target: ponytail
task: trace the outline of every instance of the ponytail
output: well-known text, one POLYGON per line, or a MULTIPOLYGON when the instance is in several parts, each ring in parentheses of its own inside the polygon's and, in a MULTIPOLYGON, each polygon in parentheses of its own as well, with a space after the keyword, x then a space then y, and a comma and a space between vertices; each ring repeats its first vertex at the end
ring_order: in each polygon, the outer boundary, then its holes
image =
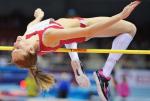
POLYGON ((43 71, 37 70, 39 69, 35 66, 34 66, 30 68, 30 72, 31 72, 34 78, 36 83, 40 88, 42 90, 49 90, 49 88, 51 88, 54 84, 54 78, 51 74, 45 73, 41 72, 43 71))
POLYGON ((28 52, 23 49, 20 49, 23 51, 19 52, 21 51, 13 51, 12 54, 12 62, 16 64, 17 65, 22 68, 26 68, 29 69, 34 78, 37 85, 38 85, 41 90, 49 90, 50 86, 51 88, 54 83, 54 78, 51 74, 45 73, 41 72, 43 71, 38 70, 38 68, 36 66, 37 59, 37 55, 36 52, 28 52), (26 53, 26 55, 23 54, 26 53))

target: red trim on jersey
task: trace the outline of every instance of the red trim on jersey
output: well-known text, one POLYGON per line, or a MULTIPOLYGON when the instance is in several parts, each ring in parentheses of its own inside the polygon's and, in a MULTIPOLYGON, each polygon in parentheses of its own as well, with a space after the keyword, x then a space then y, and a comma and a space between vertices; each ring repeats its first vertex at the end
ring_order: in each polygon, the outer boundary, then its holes
MULTIPOLYGON (((37 55, 42 55, 48 53, 48 52, 52 52, 61 47, 65 44, 69 44, 75 42, 76 42, 80 43, 85 41, 85 37, 77 38, 70 39, 66 40, 60 40, 59 46, 58 44, 56 47, 47 47, 43 44, 42 39, 43 34, 46 29, 50 28, 59 29, 63 29, 63 27, 59 24, 54 21, 52 22, 51 22, 49 27, 48 27, 43 30, 36 31, 30 34, 26 35, 26 39, 27 39, 33 36, 34 35, 38 34, 39 38, 39 49, 37 53, 39 54, 37 55), (57 24, 55 25, 50 25, 52 24, 57 24)), ((82 26, 80 22, 80 27, 85 27, 87 26, 83 24, 82 26)))

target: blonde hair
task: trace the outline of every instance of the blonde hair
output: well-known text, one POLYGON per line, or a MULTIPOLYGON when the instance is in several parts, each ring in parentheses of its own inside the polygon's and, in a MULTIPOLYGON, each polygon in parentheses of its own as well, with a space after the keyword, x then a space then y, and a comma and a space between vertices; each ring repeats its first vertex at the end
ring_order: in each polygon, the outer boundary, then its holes
MULTIPOLYGON (((37 68, 36 64, 37 60, 37 56, 36 53, 29 53, 28 51, 27 55, 22 55, 18 57, 22 57, 20 58, 18 58, 14 60, 12 58, 12 62, 22 68, 26 68, 29 69, 29 70, 33 76, 37 85, 38 85, 41 90, 48 90, 54 83, 54 78, 51 74, 45 73, 44 73, 37 68)), ((18 53, 13 53, 12 51, 12 54, 16 54, 18 53)))

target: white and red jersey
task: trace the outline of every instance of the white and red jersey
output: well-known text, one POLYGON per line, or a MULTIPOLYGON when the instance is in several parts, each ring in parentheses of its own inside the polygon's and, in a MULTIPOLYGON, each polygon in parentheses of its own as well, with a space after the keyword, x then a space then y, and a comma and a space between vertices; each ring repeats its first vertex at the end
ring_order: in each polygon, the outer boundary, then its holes
MULTIPOLYGON (((33 36, 34 35, 38 34, 39 38, 39 46, 38 55, 46 54, 46 53, 55 51, 57 49, 61 47, 65 44, 69 44, 75 42, 76 42, 80 43, 85 41, 85 37, 77 38, 70 39, 66 40, 60 40, 60 41, 59 45, 58 45, 54 47, 47 47, 43 44, 42 39, 43 34, 46 29, 50 28, 59 29, 63 29, 64 27, 58 23, 53 20, 49 19, 47 20, 45 20, 39 23, 28 29, 31 33, 26 35, 26 39, 27 39, 33 36)), ((87 26, 83 23, 81 22, 83 22, 83 18, 76 18, 79 19, 80 23, 80 27, 85 27, 87 26)))

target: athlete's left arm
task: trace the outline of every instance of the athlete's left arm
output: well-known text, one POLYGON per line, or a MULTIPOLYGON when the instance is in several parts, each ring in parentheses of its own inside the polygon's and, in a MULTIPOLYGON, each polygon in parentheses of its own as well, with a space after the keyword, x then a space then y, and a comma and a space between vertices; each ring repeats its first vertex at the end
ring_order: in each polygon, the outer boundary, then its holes
POLYGON ((45 41, 47 41, 46 45, 47 44, 49 44, 49 42, 54 42, 60 40, 65 40, 75 38, 85 37, 89 37, 94 33, 100 32, 101 30, 101 32, 114 24, 115 24, 121 20, 127 18, 134 10, 140 3, 140 1, 135 1, 133 2, 132 2, 128 5, 125 7, 124 8, 121 12, 111 17, 107 21, 99 22, 85 28, 74 28, 58 29, 49 29, 45 32, 45 36, 47 37, 45 41))
MULTIPOLYGON (((79 57, 77 52, 70 52, 68 53, 72 61, 73 60, 78 60, 79 62, 79 57)), ((66 48, 69 49, 77 49, 77 43, 75 41, 74 43, 66 44, 65 45, 66 48)))
MULTIPOLYGON (((77 52, 70 52, 68 53, 71 59, 71 65, 74 72, 76 75, 76 71, 75 73, 76 69, 78 69, 83 70, 81 69, 80 60, 77 52), (74 65, 75 64, 77 65, 74 65)), ((77 49, 77 44, 75 41, 74 43, 66 44, 65 45, 66 48, 69 49, 77 49)))

